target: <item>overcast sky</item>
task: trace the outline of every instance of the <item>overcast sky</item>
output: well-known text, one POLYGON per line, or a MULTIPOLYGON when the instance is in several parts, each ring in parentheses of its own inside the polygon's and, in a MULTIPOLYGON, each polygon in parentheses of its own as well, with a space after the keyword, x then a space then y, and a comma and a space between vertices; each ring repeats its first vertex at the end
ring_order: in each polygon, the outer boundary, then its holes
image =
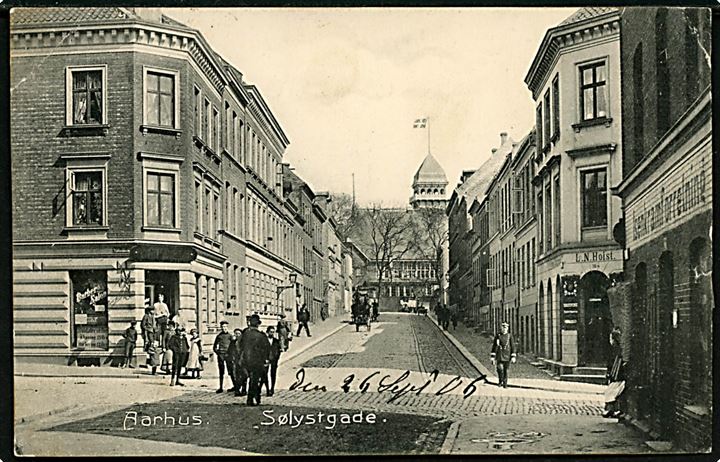
POLYGON ((358 203, 380 202, 389 206, 406 206, 411 193, 412 178, 427 153, 427 131, 413 128, 413 121, 420 116, 430 116, 430 149, 445 170, 452 189, 457 183, 462 169, 476 169, 499 143, 499 133, 505 131, 518 142, 534 124, 534 105, 523 79, 546 31, 573 13, 575 8, 374 9, 162 9, 166 14, 200 31, 216 51, 242 71, 247 82, 257 85, 291 142, 284 157, 316 191, 351 192, 353 171, 358 203))

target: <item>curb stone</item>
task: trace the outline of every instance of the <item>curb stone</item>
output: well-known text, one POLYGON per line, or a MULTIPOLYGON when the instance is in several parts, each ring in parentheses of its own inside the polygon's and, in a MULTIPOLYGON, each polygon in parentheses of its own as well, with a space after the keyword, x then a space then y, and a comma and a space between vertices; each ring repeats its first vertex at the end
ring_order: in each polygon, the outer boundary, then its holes
POLYGON ((447 434, 440 450, 440 454, 451 454, 456 439, 459 432, 461 421, 454 421, 449 428, 447 434))

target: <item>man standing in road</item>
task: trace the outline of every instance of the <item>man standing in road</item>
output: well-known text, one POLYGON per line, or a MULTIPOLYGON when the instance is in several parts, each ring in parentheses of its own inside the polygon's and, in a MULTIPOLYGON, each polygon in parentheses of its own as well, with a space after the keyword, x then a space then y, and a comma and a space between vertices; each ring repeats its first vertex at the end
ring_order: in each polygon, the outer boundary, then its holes
POLYGON ((249 380, 247 400, 247 404, 251 406, 259 405, 261 401, 260 396, 262 377, 266 370, 265 367, 269 360, 271 346, 266 334, 260 332, 258 328, 262 322, 256 313, 249 317, 249 326, 242 334, 240 347, 242 356, 241 360, 246 367, 249 373, 249 380))
POLYGON ((499 382, 497 385, 507 389, 507 376, 509 364, 516 362, 516 355, 513 336, 509 332, 509 325, 506 321, 501 324, 501 332, 495 335, 491 353, 491 362, 496 365, 499 382))
POLYGON ((228 373, 232 380, 233 366, 228 354, 233 335, 228 332, 228 321, 220 321, 221 332, 216 337, 213 347, 213 350, 216 356, 219 372, 219 389, 215 392, 222 393, 223 391, 223 387, 225 371, 227 364, 228 373))
POLYGON ((302 329, 304 327, 308 337, 312 337, 309 330, 308 323, 310 319, 310 314, 305 304, 303 304, 299 310, 297 315, 298 323, 299 323, 297 332, 296 336, 299 337, 302 329))
POLYGON ((274 326, 269 326, 266 331, 268 339, 270 343, 270 351, 268 369, 263 375, 263 382, 266 386, 267 396, 273 396, 276 382, 277 372, 279 359, 282 351, 281 341, 276 336, 274 326))

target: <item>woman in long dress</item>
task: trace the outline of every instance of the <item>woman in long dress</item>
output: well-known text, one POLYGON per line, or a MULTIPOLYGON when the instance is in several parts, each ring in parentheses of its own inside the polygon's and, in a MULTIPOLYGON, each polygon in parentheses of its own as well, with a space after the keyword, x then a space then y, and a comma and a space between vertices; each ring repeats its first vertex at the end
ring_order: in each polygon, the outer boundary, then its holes
POLYGON ((190 377, 199 379, 202 368, 200 357, 202 353, 202 339, 199 335, 197 329, 191 329, 190 350, 186 369, 190 377))

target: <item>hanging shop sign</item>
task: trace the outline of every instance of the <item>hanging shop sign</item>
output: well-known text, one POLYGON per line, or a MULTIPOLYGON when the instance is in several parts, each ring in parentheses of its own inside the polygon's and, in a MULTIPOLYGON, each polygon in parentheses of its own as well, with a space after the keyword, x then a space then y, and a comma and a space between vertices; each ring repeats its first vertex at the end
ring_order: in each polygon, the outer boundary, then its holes
POLYGON ((197 256, 197 251, 191 247, 183 246, 162 245, 152 244, 139 244, 132 247, 130 251, 130 260, 137 262, 158 262, 181 263, 189 263, 195 260, 197 256))

